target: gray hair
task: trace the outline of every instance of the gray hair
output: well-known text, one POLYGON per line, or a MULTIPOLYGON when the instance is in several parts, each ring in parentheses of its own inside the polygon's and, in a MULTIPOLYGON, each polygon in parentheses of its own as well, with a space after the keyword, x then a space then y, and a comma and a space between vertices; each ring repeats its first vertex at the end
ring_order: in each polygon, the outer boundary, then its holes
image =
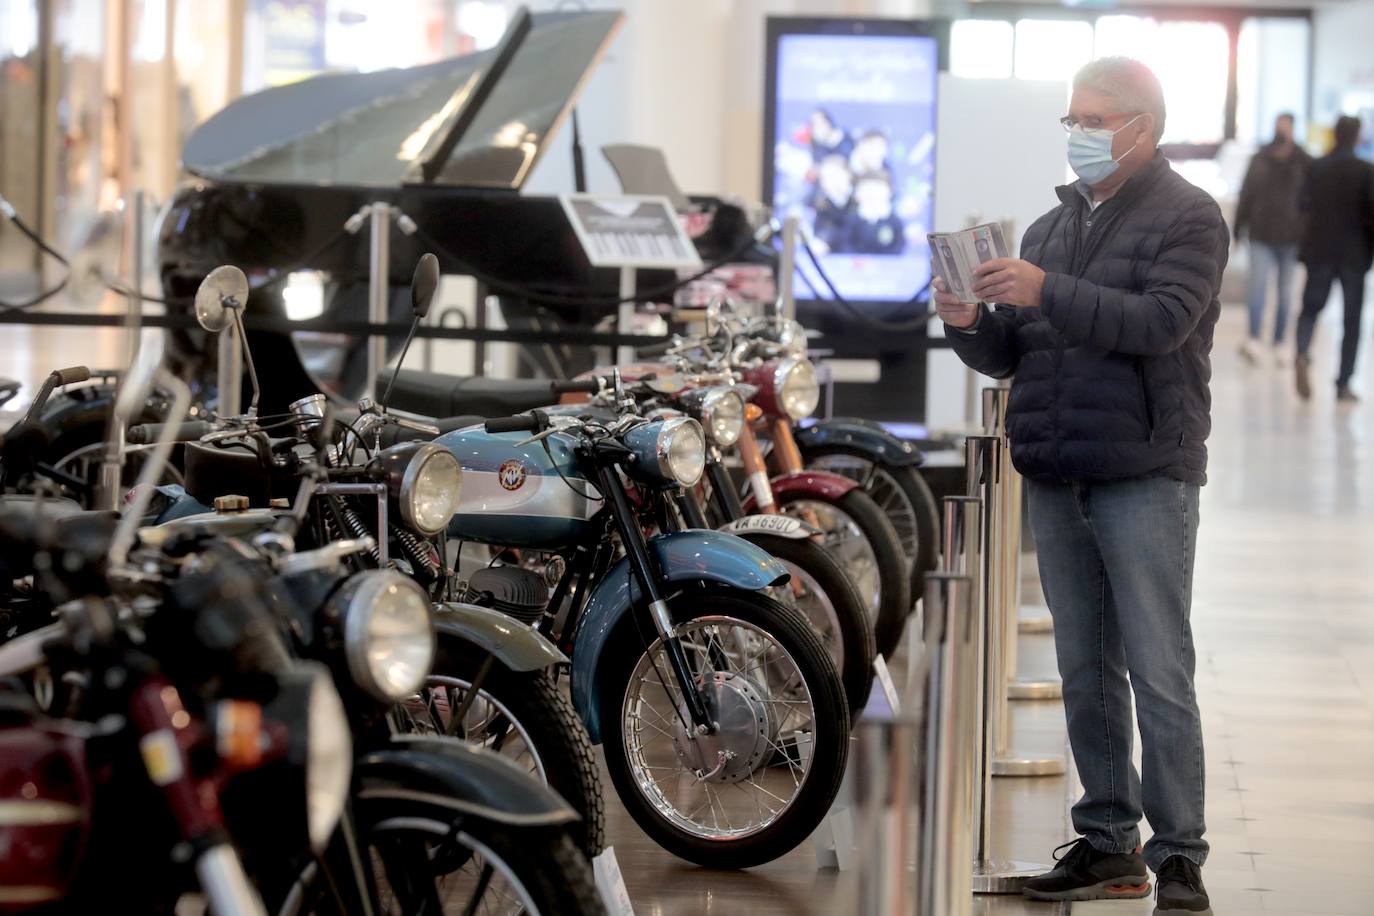
POLYGON ((1164 133, 1166 109, 1162 87, 1156 75, 1144 64, 1132 58, 1121 56, 1110 56, 1096 59, 1083 66, 1073 77, 1073 91, 1084 89, 1101 93, 1115 99, 1122 113, 1144 112, 1154 116, 1154 141, 1158 144, 1164 133))

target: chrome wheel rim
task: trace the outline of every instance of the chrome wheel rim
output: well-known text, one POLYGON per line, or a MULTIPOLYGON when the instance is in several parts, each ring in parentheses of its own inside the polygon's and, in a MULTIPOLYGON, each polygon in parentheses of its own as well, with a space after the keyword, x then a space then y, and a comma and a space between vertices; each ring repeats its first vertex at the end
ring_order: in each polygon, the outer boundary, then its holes
POLYGON ((880 466, 864 458, 846 455, 827 455, 812 460, 809 466, 834 472, 858 482, 890 520, 897 532, 905 556, 913 563, 919 550, 919 533, 915 508, 895 478, 880 466))
POLYGON ((799 500, 788 504, 782 509, 786 514, 814 524, 820 529, 819 542, 849 574, 863 600, 872 620, 877 619, 881 603, 881 577, 875 551, 854 519, 833 503, 808 500, 799 500))
POLYGON ((440 735, 495 751, 516 763, 544 784, 548 782, 545 766, 527 730, 505 705, 486 691, 479 689, 464 717, 463 726, 457 734, 451 733, 451 713, 455 707, 461 708, 463 698, 471 688, 470 683, 462 679, 443 675, 429 675, 421 695, 411 697, 403 705, 407 722, 414 733, 440 735), (507 727, 503 732, 498 729, 503 724, 507 727))
POLYGON ((787 561, 781 561, 791 577, 790 583, 768 589, 768 595, 786 606, 799 610, 820 638, 827 652, 835 662, 840 673, 844 674, 844 646, 841 626, 833 604, 828 595, 808 572, 795 564, 787 561), (793 588, 794 583, 800 588, 793 588))
POLYGON ((712 710, 735 731, 717 738, 712 747, 728 744, 733 759, 716 758, 718 773, 702 772, 703 759, 684 752, 685 727, 690 721, 661 639, 656 639, 639 658, 626 689, 621 711, 624 749, 634 782, 660 816, 678 829, 699 837, 718 840, 741 839, 766 829, 791 808, 810 771, 810 724, 814 718, 814 703, 794 659, 773 636, 753 624, 726 615, 691 619, 674 629, 702 686, 709 675, 718 696, 730 698, 731 710, 712 710), (740 730, 743 710, 759 715, 760 721, 752 734, 740 730))

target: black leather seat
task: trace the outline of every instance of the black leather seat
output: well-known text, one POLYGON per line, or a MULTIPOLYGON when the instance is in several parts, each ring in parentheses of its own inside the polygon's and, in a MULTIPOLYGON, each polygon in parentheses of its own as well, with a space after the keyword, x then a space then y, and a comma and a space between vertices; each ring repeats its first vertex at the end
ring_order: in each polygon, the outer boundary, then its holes
MULTIPOLYGON (((515 379, 511 380, 452 375, 415 370, 401 369, 397 375, 389 405, 399 410, 432 417, 480 416, 485 417, 506 416, 553 404, 558 400, 548 380, 515 379)), ((392 374, 392 370, 384 370, 378 377, 377 392, 385 391, 392 374)))

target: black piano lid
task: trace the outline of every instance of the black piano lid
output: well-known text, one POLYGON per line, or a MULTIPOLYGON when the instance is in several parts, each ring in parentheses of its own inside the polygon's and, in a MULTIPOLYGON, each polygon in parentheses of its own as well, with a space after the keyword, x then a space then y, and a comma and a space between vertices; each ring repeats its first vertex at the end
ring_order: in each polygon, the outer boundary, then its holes
MULTIPOLYGON (((459 115, 464 95, 494 61, 497 48, 417 67, 363 73, 329 74, 266 90, 236 100, 191 132, 183 151, 183 165, 190 174, 217 181, 281 185, 331 185, 392 188, 422 180, 419 165, 459 115)), ((520 189, 549 144, 618 29, 624 15, 615 11, 534 14, 532 28, 432 183, 452 187, 520 189)))

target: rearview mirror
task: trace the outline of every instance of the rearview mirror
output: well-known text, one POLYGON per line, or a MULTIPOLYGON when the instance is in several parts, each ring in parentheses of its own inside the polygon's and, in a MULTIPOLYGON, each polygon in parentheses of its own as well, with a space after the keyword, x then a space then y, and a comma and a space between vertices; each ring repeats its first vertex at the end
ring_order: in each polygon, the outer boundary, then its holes
POLYGON ((411 281, 411 295, 412 313, 417 318, 423 319, 427 314, 435 296, 440 279, 440 267, 437 257, 431 253, 425 253, 418 261, 411 281))
POLYGON ((195 297, 195 310, 198 323, 207 331, 218 334, 234 322, 233 310, 245 308, 248 299, 249 285, 246 276, 240 268, 230 265, 223 265, 212 270, 200 284, 195 297))

